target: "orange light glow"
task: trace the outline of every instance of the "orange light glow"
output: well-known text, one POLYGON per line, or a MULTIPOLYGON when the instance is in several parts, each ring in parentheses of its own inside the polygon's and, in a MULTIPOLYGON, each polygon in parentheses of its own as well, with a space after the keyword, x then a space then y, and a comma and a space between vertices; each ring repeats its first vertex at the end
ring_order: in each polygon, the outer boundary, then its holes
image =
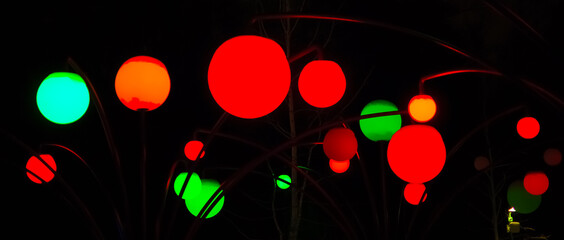
POLYGON ((350 160, 341 161, 337 161, 333 159, 330 159, 329 161, 329 165, 332 171, 333 171, 336 173, 343 173, 349 169, 350 165, 350 160))
POLYGON ((346 88, 346 80, 341 68, 337 63, 327 60, 318 60, 310 62, 306 65, 300 74, 298 81, 298 85, 299 91, 304 100, 311 105, 318 108, 324 108, 329 107, 337 103, 342 97, 346 88))
MULTIPOLYGON (((27 173, 28 178, 32 181, 39 184, 43 182, 47 182, 51 181, 54 177, 54 173, 44 164, 36 157, 32 156, 28 161, 26 165, 27 173)), ((56 171, 56 164, 52 156, 48 154, 41 154, 40 156, 52 169, 56 171)))
POLYGON ((353 131, 347 128, 333 128, 326 134, 323 143, 323 149, 328 158, 333 159, 337 161, 343 161, 351 159, 356 153, 358 145, 357 140, 355 136, 353 131))
POLYGON ((520 136, 526 139, 531 139, 537 136, 540 130, 540 125, 538 121, 535 118, 531 117, 525 117, 521 119, 520 119, 517 124, 517 131, 520 136))
POLYGON ((404 197, 407 202, 413 205, 417 205, 421 202, 425 201, 427 197, 427 193, 426 195, 425 190, 426 189, 425 185, 420 183, 408 183, 404 189, 404 197))
POLYGON ((418 122, 426 122, 432 119, 435 114, 437 109, 436 104, 432 97, 428 95, 417 95, 412 98, 409 103, 408 107, 408 111, 411 118, 418 122))
POLYGON ((545 173, 538 171, 534 171, 536 172, 531 172, 527 173, 523 181, 523 184, 527 192, 533 195, 540 195, 546 192, 548 188, 549 184, 549 182, 548 178, 545 173))

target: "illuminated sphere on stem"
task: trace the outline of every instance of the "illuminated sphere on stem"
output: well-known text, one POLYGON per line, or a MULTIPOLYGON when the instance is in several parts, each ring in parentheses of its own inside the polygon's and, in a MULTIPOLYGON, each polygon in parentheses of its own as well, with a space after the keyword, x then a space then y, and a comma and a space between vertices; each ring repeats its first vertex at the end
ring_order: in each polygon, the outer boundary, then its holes
POLYGON ((291 177, 287 175, 283 174, 284 175, 279 175, 277 180, 276 181, 277 186, 281 189, 288 189, 290 186, 291 181, 291 177))
POLYGON ((350 129, 346 128, 333 128, 327 132, 324 138, 323 145, 323 149, 325 153, 328 158, 333 159, 337 161, 343 161, 351 159, 356 154, 358 145, 354 132, 350 129))
POLYGON ((413 120, 417 121, 422 123, 431 120, 434 116, 436 112, 437 107, 435 102, 431 96, 427 95, 418 95, 413 97, 410 101, 408 105, 408 110, 409 114, 413 120))
POLYGON ((546 192, 549 186, 549 180, 545 173, 538 171, 534 171, 532 172, 528 172, 525 176, 523 182, 523 184, 527 192, 533 195, 540 195, 546 192))
MULTIPOLYGON (((32 181, 39 184, 51 181, 54 177, 54 173, 42 162, 36 157, 32 156, 28 161, 26 165, 27 173, 28 178, 32 181)), ((41 154, 40 156, 53 170, 57 170, 56 164, 52 156, 48 154, 41 154)))
POLYGON ((318 108, 324 108, 332 106, 340 100, 344 94, 346 87, 346 81, 345 76, 340 66, 333 61, 327 60, 316 60, 309 63, 305 66, 300 74, 298 81, 298 88, 301 95, 304 100, 311 105, 318 108))
POLYGON ((424 193, 426 188, 424 184, 418 183, 408 183, 404 189, 404 197, 407 202, 413 205, 417 205, 421 202, 425 201, 427 197, 427 196, 426 192, 424 196, 423 195, 424 193))
POLYGON ((47 76, 42 82, 37 90, 36 101, 38 107, 42 115, 50 121, 59 124, 67 124, 75 122, 85 114, 90 102, 90 98, 89 91, 85 82, 78 74, 66 72, 56 72, 47 76))
MULTIPOLYGON (((184 199, 187 207, 189 211, 192 215, 197 216, 204 207, 208 201, 213 195, 215 191, 219 189, 220 185, 218 181, 211 179, 201 179, 201 189, 198 195, 190 195, 184 199)), ((205 217, 206 218, 210 218, 218 214, 222 208, 224 203, 224 197, 222 196, 221 198, 205 217)), ((209 205, 206 209, 206 212, 209 208, 209 205)), ((218 198, 216 197, 214 201, 218 198)))
POLYGON ((527 139, 531 139, 537 136, 540 130, 540 125, 538 121, 535 118, 531 117, 525 117, 521 119, 520 119, 517 124, 517 131, 519 135, 523 138, 527 139))
POLYGON ((336 173, 343 173, 347 171, 349 169, 350 165, 350 160, 339 161, 332 159, 329 160, 329 165, 332 171, 336 173))
POLYGON ((185 156, 190 160, 194 161, 198 159, 197 155, 201 152, 200 158, 203 158, 205 154, 205 151, 202 151, 203 145, 204 144, 200 141, 196 140, 193 140, 186 143, 184 150, 185 156))
MULTIPOLYGON (((192 173, 181 198, 184 199, 188 198, 192 196, 193 197, 199 195, 202 185, 201 180, 198 174, 194 172, 195 173, 192 173)), ((180 193, 188 175, 187 171, 179 174, 175 180, 173 185, 175 193, 180 196, 180 193)))
MULTIPOLYGON (((394 133, 400 129, 402 124, 401 115, 393 115, 363 119, 359 121, 360 128, 363 134, 369 139, 373 141, 389 141, 394 133)), ((398 108, 392 103, 388 101, 384 100, 374 100, 366 105, 361 112, 361 116, 377 113, 389 112, 398 111, 398 108)))

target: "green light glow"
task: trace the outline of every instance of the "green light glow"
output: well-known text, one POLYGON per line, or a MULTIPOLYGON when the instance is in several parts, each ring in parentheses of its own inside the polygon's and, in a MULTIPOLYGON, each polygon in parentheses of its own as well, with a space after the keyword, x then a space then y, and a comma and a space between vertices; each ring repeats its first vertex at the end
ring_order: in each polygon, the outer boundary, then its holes
MULTIPOLYGON (((211 197, 220 186, 219 182, 215 180, 211 179, 201 179, 201 189, 199 195, 194 195, 190 194, 185 200, 186 205, 191 214, 197 217, 200 212, 204 206, 211 197)), ((222 209, 224 202, 224 197, 222 197, 208 214, 205 218, 210 218, 216 215, 222 209)))
POLYGON ((541 195, 533 195, 527 192, 523 185, 523 181, 515 181, 508 187, 507 194, 507 198, 509 205, 513 206, 518 213, 526 214, 534 212, 540 205, 541 201, 541 195))
POLYGON ((55 72, 46 77, 39 86, 36 97, 36 101, 41 114, 50 121, 59 124, 68 124, 74 122, 82 117, 89 106, 90 98, 88 89, 83 79, 78 75, 74 73, 64 72, 55 72))
MULTIPOLYGON (((188 182, 186 188, 183 193, 182 199, 186 199, 190 196, 195 196, 199 195, 200 192, 202 187, 202 183, 200 178, 198 174, 196 173, 192 173, 188 182)), ((183 185, 186 179, 188 174, 187 172, 183 172, 178 175, 174 182, 174 186, 173 187, 176 194, 179 195, 183 185)))
POLYGON ((286 189, 290 187, 291 179, 288 175, 279 175, 277 180, 276 182, 277 186, 281 189, 286 189))
MULTIPOLYGON (((373 141, 381 141, 379 140, 389 141, 394 133, 400 129, 402 124, 401 115, 391 115, 389 116, 377 117, 359 120, 361 130, 365 136, 369 139, 373 141)), ((398 108, 392 103, 388 101, 384 100, 374 100, 366 105, 361 112, 361 116, 377 113, 387 112, 398 111, 398 108)))

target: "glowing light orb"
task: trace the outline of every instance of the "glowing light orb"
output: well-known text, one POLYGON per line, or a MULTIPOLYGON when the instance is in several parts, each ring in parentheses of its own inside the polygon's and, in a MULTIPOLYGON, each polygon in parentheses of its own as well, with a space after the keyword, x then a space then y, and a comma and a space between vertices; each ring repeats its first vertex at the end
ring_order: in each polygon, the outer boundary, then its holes
MULTIPOLYGON (((373 141, 381 141, 379 140, 388 141, 391 139, 393 134, 401 128, 401 115, 391 115, 389 116, 377 117, 365 119, 360 120, 359 122, 362 133, 369 139, 373 141)), ((387 112, 398 111, 398 108, 392 103, 388 101, 384 100, 374 100, 366 105, 361 112, 361 116, 377 113, 387 112)))
MULTIPOLYGON (((198 174, 194 172, 190 177, 190 179, 187 184, 185 188, 181 198, 184 199, 188 198, 191 196, 193 197, 199 195, 200 191, 202 187, 202 183, 200 178, 198 174)), ((188 173, 186 172, 181 172, 177 177, 174 182, 174 183, 173 187, 176 194, 179 195, 185 182, 188 175, 188 173)))
POLYGON ((509 205, 514 207, 517 212, 520 213, 526 214, 534 212, 540 205, 542 199, 541 195, 533 195, 527 192, 523 185, 523 181, 516 181, 509 185, 507 192, 507 198, 509 205))
POLYGON ((479 156, 475 158, 474 162, 474 166, 476 170, 481 171, 485 170, 486 169, 490 166, 490 162, 489 159, 483 156, 479 156))
POLYGON ((417 205, 421 202, 425 201, 427 197, 427 196, 426 192, 424 196, 423 195, 424 193, 426 188, 424 184, 418 183, 408 183, 404 189, 404 197, 407 202, 413 205, 417 205))
POLYGON ((434 100, 431 96, 427 95, 418 95, 413 97, 410 101, 408 105, 408 112, 412 119, 418 122, 426 122, 432 119, 436 113, 437 108, 434 100))
POLYGON ((527 173, 523 181, 523 184, 527 192, 533 195, 540 195, 546 192, 549 186, 549 180, 545 173, 538 171, 533 171, 535 172, 531 172, 527 173))
MULTIPOLYGON (((197 217, 200 212, 206 204, 208 200, 212 197, 216 190, 219 189, 220 185, 218 181, 211 179, 201 179, 201 189, 199 194, 194 196, 190 195, 186 198, 185 197, 185 202, 188 209, 191 214, 197 217)), ((222 208, 224 203, 224 197, 222 196, 221 198, 205 217, 206 218, 210 218, 218 214, 222 208)), ((214 202, 217 198, 217 195, 214 199, 214 202)), ((209 206, 206 209, 208 212, 209 206)))
POLYGON ((353 131, 347 128, 333 128, 327 132, 324 138, 323 145, 323 149, 328 158, 333 159, 337 161, 343 161, 351 159, 356 154, 358 145, 355 135, 353 131))
POLYGON ((338 64, 332 61, 326 60, 318 60, 310 62, 306 65, 300 74, 298 81, 298 88, 301 95, 307 103, 315 107, 324 108, 332 106, 340 100, 344 94, 346 87, 346 80, 342 70, 338 64))
MULTIPOLYGON (((27 173, 28 178, 32 181, 39 184, 51 181, 54 177, 54 173, 44 164, 36 157, 32 156, 28 161, 26 165, 27 173)), ((56 164, 52 156, 48 154, 41 154, 40 156, 53 170, 57 170, 56 164)))
POLYGON ((525 117, 521 119, 520 119, 517 124, 517 131, 519 135, 523 138, 527 139, 531 139, 537 136, 540 130, 540 126, 538 121, 535 118, 531 117, 525 117))
POLYGON ((283 49, 274 41, 263 37, 248 35, 243 35, 226 40, 215 52, 211 60, 208 71, 208 83, 212 96, 219 106, 227 112, 240 118, 251 119, 264 116, 275 110, 284 100, 289 90, 291 79, 290 67, 283 49))
POLYGON ((67 124, 75 122, 83 116, 89 106, 90 98, 89 91, 85 82, 78 74, 65 72, 56 72, 49 75, 43 80, 38 89, 36 97, 36 102, 41 114, 51 122, 59 124, 67 124))
POLYGON ((409 125, 403 127, 394 134, 389 143, 387 152, 388 160, 391 169, 398 177, 407 182, 414 183, 423 183, 432 179, 438 175, 443 168, 446 158, 446 149, 442 138, 439 132, 433 127, 426 125, 409 125))
POLYGON ((544 153, 543 157, 546 164, 550 166, 556 166, 560 164, 562 159, 562 155, 559 149, 549 148, 544 153))
POLYGON ((281 189, 286 189, 290 187, 291 180, 290 176, 286 175, 279 175, 276 181, 277 186, 281 189))
POLYGON ((333 171, 336 173, 343 173, 347 171, 349 169, 350 165, 350 160, 339 161, 332 159, 329 160, 329 165, 332 171, 333 171))
POLYGON ((193 141, 189 141, 185 146, 184 151, 186 157, 190 160, 194 161, 198 159, 197 155, 201 152, 200 158, 203 158, 205 154, 205 151, 202 151, 203 145, 204 144, 200 141, 196 140, 191 140, 193 141))
POLYGON ((136 56, 126 61, 118 70, 115 80, 115 87, 116 93, 121 102, 127 107, 135 111, 142 109, 149 111, 156 109, 164 103, 168 96, 171 86, 169 74, 164 64, 157 59, 147 56, 136 56))

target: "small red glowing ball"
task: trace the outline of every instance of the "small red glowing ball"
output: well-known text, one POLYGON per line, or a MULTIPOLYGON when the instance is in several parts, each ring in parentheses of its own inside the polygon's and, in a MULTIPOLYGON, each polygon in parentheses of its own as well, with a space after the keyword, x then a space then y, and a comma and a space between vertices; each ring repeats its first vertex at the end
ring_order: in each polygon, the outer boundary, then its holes
POLYGON ((446 149, 442 138, 439 132, 433 127, 426 125, 411 125, 400 128, 392 137, 388 145, 387 155, 390 167, 395 174, 404 181, 412 183, 423 183, 432 179, 438 175, 443 168, 446 158, 446 149))
POLYGON ((544 152, 544 160, 547 165, 552 166, 556 166, 560 164, 562 159, 562 155, 560 151, 560 150, 552 148, 548 149, 544 152))
POLYGON ((435 102, 431 96, 427 95, 415 95, 410 101, 408 105, 408 112, 412 119, 418 122, 426 122, 430 120, 434 117, 437 108, 435 102))
POLYGON ((330 159, 329 161, 329 165, 332 171, 333 171, 336 173, 343 173, 349 169, 350 165, 350 160, 341 161, 337 161, 333 159, 330 159))
POLYGON ((474 166, 476 170, 481 171, 485 170, 486 169, 490 166, 490 162, 489 159, 483 156, 479 156, 475 158, 474 162, 474 166))
POLYGON ((203 158, 205 154, 205 151, 203 151, 202 150, 203 147, 204 146, 202 142, 197 140, 193 140, 186 143, 184 150, 185 156, 190 160, 194 161, 198 159, 198 154, 202 151, 202 153, 201 152, 200 158, 203 158))
POLYGON ((323 147, 324 151, 328 158, 338 161, 342 161, 349 160, 356 154, 358 145, 357 140, 353 131, 347 128, 333 128, 326 134, 323 143, 323 147))
POLYGON ((240 118, 251 119, 264 116, 275 110, 284 100, 289 90, 291 79, 290 67, 283 49, 273 40, 259 36, 243 35, 226 40, 215 52, 211 60, 208 71, 208 83, 212 96, 219 106, 227 112, 240 118))
POLYGON ((417 205, 421 202, 425 201, 427 197, 427 193, 426 195, 425 190, 426 189, 425 185, 420 183, 408 183, 404 189, 404 197, 407 202, 413 205, 417 205))
POLYGON ((519 135, 523 138, 527 139, 531 139, 537 136, 540 130, 540 126, 538 121, 535 118, 531 117, 525 117, 521 119, 520 119, 517 124, 517 131, 519 135))
POLYGON ((343 97, 346 87, 346 80, 342 70, 338 64, 332 61, 326 60, 317 60, 311 62, 306 65, 300 74, 298 81, 299 92, 305 101, 314 107, 323 108, 329 107, 337 103, 343 97))
POLYGON ((533 195, 541 195, 541 194, 545 193, 548 188, 549 184, 549 182, 548 178, 545 173, 538 171, 534 171, 536 172, 531 172, 527 173, 524 179, 523 184, 527 192, 533 195))
MULTIPOLYGON (((44 164, 36 157, 32 156, 28 161, 26 165, 27 173, 28 178, 32 181, 39 184, 51 181, 54 177, 54 173, 44 164)), ((48 154, 41 154, 40 157, 42 159, 55 171, 57 170, 55 162, 52 156, 48 154)))

